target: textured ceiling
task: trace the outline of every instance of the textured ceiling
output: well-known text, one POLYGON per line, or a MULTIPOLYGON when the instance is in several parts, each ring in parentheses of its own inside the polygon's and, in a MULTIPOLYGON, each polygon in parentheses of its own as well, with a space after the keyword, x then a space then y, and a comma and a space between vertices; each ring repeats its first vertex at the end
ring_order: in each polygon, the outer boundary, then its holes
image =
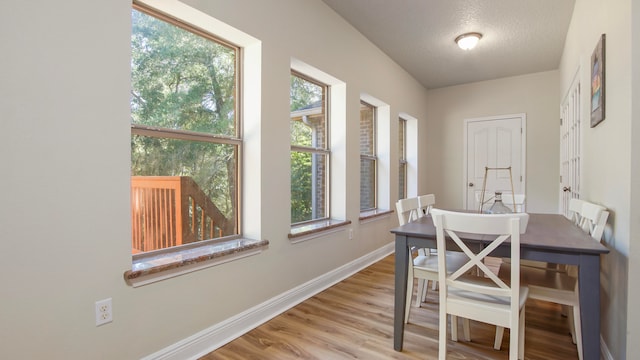
POLYGON ((426 87, 430 89, 497 78, 557 69, 559 63, 575 0, 322 0, 411 74, 426 87), (458 48, 454 41, 457 36, 467 32, 479 32, 484 35, 476 48, 470 51, 464 51, 458 48))

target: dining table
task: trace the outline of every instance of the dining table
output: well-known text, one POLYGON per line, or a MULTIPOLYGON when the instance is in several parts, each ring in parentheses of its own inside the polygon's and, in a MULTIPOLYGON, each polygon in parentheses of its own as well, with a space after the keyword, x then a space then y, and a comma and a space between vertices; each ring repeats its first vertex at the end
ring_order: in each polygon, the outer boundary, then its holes
MULTIPOLYGON (((609 252, 607 248, 561 214, 545 214, 529 213, 529 219, 526 231, 520 236, 520 258, 558 264, 578 265, 578 272, 580 311, 584 360, 600 359, 600 256, 609 252)), ((410 248, 436 248, 436 231, 431 216, 427 215, 407 224, 392 229, 391 233, 395 234, 395 289, 394 312, 394 349, 402 352, 404 333, 404 318, 407 288, 408 262, 411 258, 410 248)), ((468 246, 480 249, 491 241, 491 239, 470 236, 462 239, 468 246)), ((510 257, 510 243, 506 242, 492 252, 493 257, 510 257)), ((448 250, 456 250, 453 241, 447 241, 448 250)))

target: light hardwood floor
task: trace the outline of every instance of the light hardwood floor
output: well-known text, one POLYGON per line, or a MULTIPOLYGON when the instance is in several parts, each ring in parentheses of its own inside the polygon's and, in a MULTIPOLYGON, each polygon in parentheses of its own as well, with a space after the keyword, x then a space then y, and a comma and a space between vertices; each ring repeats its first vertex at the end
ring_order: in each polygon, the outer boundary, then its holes
MULTIPOLYGON (((280 315, 237 339, 201 358, 201 360, 228 359, 328 359, 438 359, 438 292, 430 290, 427 300, 420 308, 412 307, 409 323, 405 328, 404 347, 402 352, 393 351, 394 256, 391 255, 280 315)), ((567 319, 561 315, 561 306, 529 299, 526 312, 525 359, 577 359, 577 350, 571 340, 567 319)), ((495 327, 472 321, 471 330, 472 342, 448 342, 448 359, 508 359, 509 335, 506 329, 501 351, 492 350, 495 327)))

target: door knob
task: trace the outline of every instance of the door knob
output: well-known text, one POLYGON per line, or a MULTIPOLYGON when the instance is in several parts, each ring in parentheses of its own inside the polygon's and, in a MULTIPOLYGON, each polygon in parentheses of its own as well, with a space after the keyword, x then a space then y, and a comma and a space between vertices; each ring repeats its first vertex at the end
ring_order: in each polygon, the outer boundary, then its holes
POLYGON ((567 192, 571 191, 571 187, 563 187, 563 191, 566 192, 567 192))
POLYGON ((470 187, 473 187, 474 185, 475 184, 471 182, 467 185, 470 187))

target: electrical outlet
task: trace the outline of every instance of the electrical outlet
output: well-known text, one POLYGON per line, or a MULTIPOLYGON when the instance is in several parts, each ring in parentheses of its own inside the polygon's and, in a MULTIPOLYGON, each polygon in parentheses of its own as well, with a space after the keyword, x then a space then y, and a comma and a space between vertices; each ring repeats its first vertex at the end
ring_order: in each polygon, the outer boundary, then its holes
POLYGON ((95 310, 96 326, 99 326, 108 323, 112 322, 112 299, 108 298, 95 302, 95 310))
POLYGON ((349 229, 349 240, 352 240, 353 238, 353 229, 349 229))

